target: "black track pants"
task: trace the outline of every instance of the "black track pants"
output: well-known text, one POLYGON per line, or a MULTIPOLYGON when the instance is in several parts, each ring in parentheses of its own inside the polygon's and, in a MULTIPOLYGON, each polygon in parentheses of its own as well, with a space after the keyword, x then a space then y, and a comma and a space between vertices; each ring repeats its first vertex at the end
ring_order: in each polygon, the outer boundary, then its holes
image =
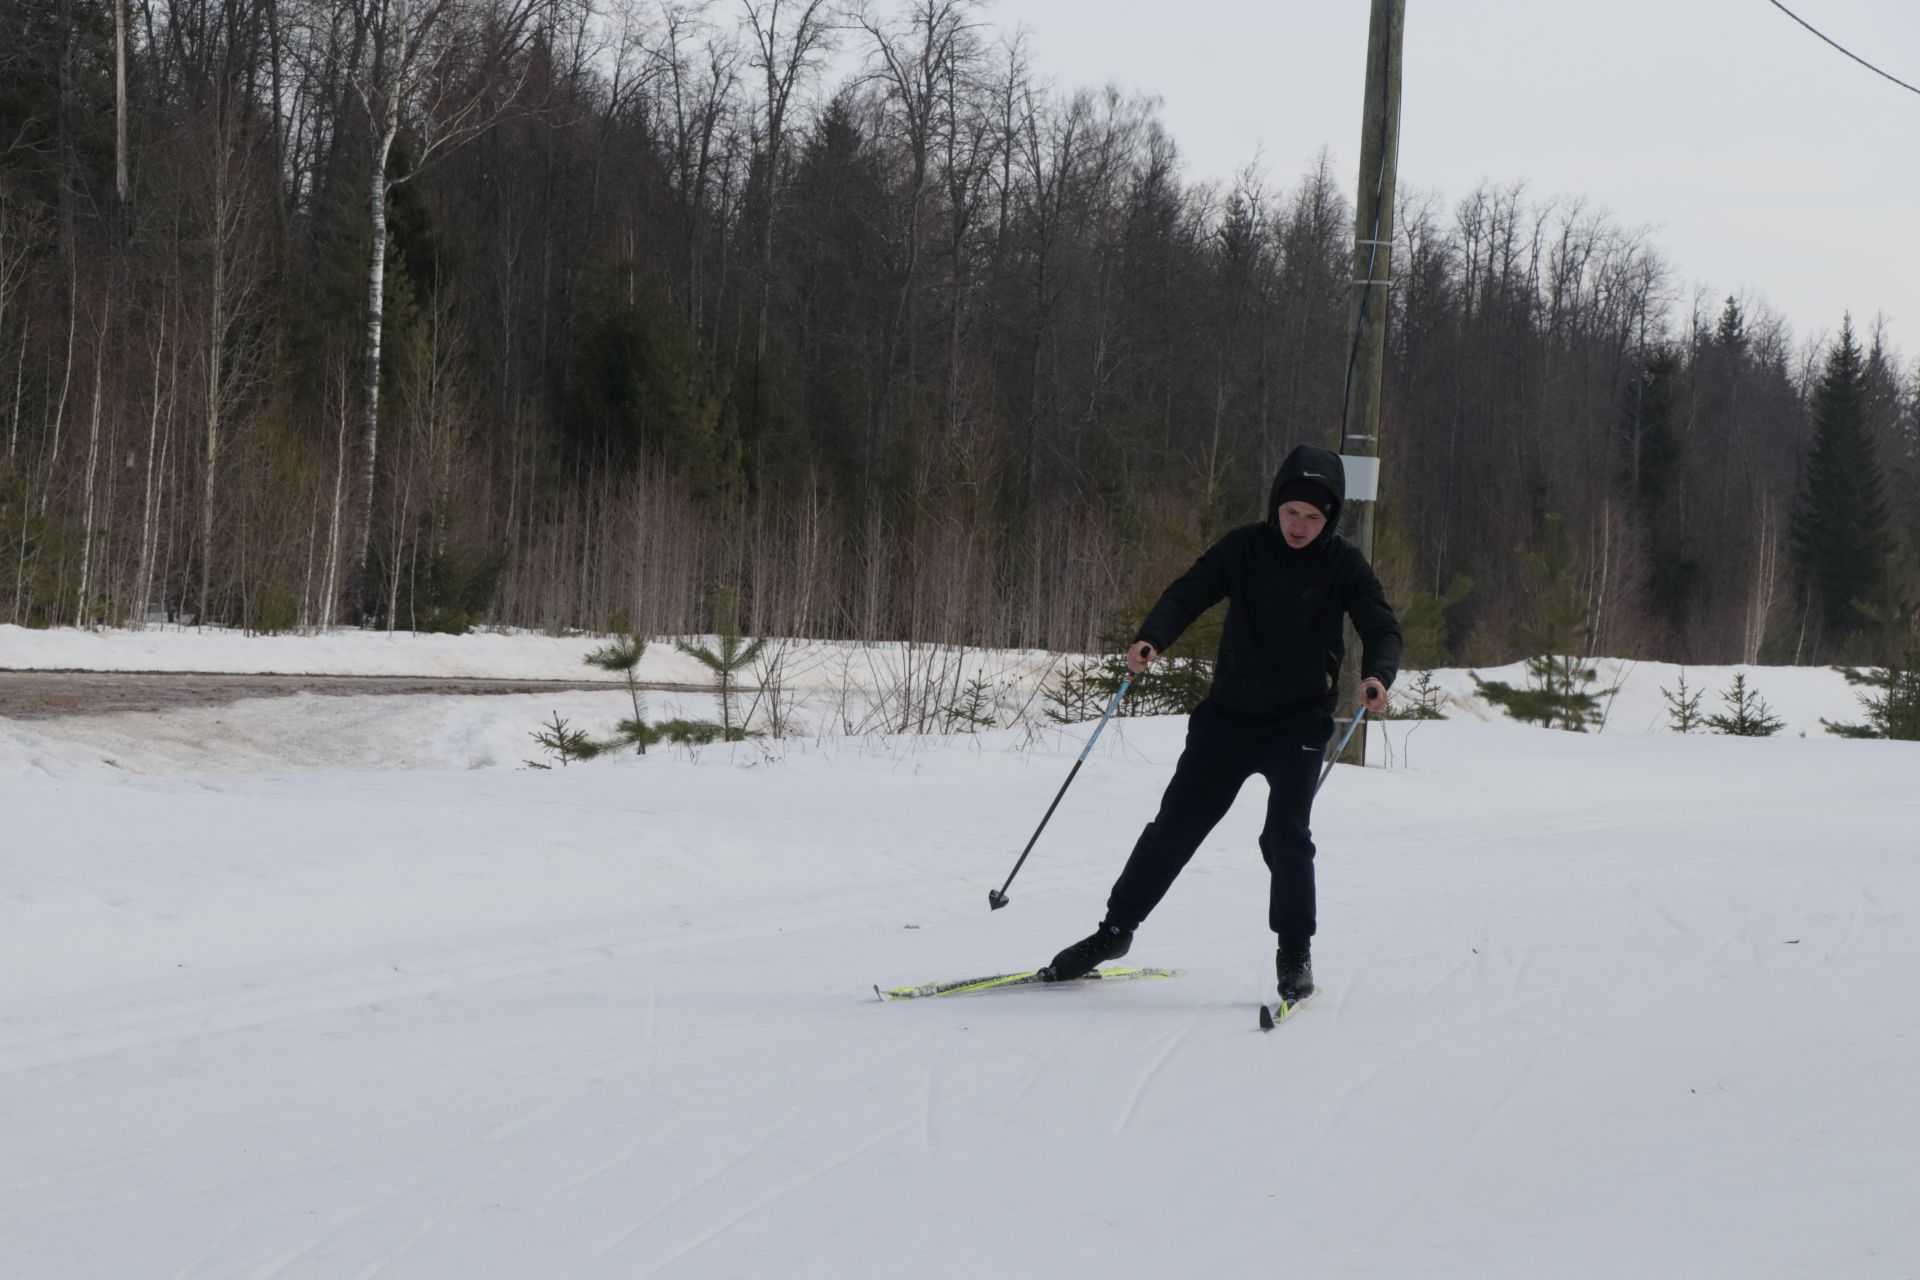
POLYGON ((1271 874, 1269 922, 1276 935, 1302 939, 1316 933, 1316 908, 1310 814, 1318 772, 1334 725, 1330 713, 1313 709, 1279 721, 1244 721, 1231 718, 1206 700, 1190 716, 1186 743, 1155 818, 1144 828, 1108 900, 1106 920, 1129 931, 1137 927, 1158 904, 1209 832, 1227 812, 1246 778, 1259 773, 1270 785, 1266 819, 1259 845, 1271 874))

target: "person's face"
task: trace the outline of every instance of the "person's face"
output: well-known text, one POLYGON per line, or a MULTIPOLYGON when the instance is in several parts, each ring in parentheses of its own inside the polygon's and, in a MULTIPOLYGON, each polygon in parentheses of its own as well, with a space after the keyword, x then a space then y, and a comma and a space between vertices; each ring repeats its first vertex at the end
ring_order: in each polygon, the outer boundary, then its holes
POLYGON ((1288 546, 1294 549, 1303 549, 1319 537, 1326 524, 1326 516, 1312 504, 1301 501, 1289 501, 1279 507, 1280 527, 1288 546))

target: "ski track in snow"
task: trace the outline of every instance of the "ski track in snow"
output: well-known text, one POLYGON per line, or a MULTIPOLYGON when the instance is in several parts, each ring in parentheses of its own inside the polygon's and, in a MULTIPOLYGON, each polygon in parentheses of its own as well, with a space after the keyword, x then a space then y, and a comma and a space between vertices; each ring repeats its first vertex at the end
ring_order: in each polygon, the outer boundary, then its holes
POLYGON ((1216 1011, 1203 1007, 1187 1017, 1181 1025, 1161 1037, 1153 1057, 1139 1076, 1127 1099, 1118 1120, 1113 1127, 1113 1134, 1118 1135, 1127 1130, 1149 1089, 1175 1052, 1184 1046, 1188 1036, 1202 1017, 1213 1015, 1216 1011))
MULTIPOLYGON (((1920 1261, 1908 1211, 1920 1193, 1920 1023, 1907 990, 1920 965, 1920 886, 1910 798, 1920 752, 1905 744, 1567 735, 1497 724, 1430 723, 1410 770, 1339 771, 1316 812, 1322 923, 1314 1005, 1268 1036, 1252 1024, 1272 977, 1252 786, 1136 941, 1133 959, 1187 970, 1169 981, 882 1004, 869 988, 1029 967, 1087 929, 1180 748, 1179 721, 1138 721, 1091 758, 1000 913, 983 906, 1079 749, 1069 736, 1035 750, 1011 732, 971 741, 714 749, 556 771, 113 774, 44 753, 52 768, 0 769, 0 810, 26 838, 0 850, 0 1277, 308 1278, 877 1276, 1268 1274, 1281 1240, 1289 1269, 1321 1276, 1913 1275, 1920 1261)), ((442 727, 463 711, 413 712, 442 727)))

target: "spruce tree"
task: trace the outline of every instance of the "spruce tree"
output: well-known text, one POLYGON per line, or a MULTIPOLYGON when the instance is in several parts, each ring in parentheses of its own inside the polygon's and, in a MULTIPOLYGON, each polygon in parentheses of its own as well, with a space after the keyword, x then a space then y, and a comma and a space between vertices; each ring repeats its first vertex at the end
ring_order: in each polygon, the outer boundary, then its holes
POLYGON ((1404 642, 1402 669, 1403 677, 1387 709, 1379 715, 1386 719, 1421 720, 1447 718, 1440 708, 1444 693, 1434 679, 1433 671, 1449 658, 1446 612, 1462 602, 1472 590, 1473 580, 1466 575, 1456 575, 1442 594, 1416 589, 1406 594, 1399 615, 1404 642))
POLYGON ((1814 438, 1805 463, 1800 499, 1793 523, 1793 548, 1799 569, 1832 639, 1840 639, 1869 628, 1872 619, 1861 609, 1884 599, 1888 556, 1891 548, 1890 521, 1881 469, 1869 428, 1869 379, 1849 317, 1828 357, 1813 399, 1814 438))
POLYGON ((945 732, 977 733, 982 728, 996 727, 995 709, 993 691, 982 675, 975 674, 959 692, 954 701, 943 710, 945 732))
POLYGON ((1885 666, 1865 668, 1838 667, 1851 686, 1868 690, 1856 696, 1867 717, 1864 724, 1821 721, 1836 736, 1914 741, 1920 739, 1920 611, 1910 600, 1892 615, 1886 617, 1889 657, 1885 666))
POLYGON ((1897 526, 1903 531, 1910 556, 1920 557, 1920 364, 1916 364, 1907 389, 1901 398, 1895 433, 1896 442, 1891 469, 1897 505, 1894 514, 1897 526))
MULTIPOLYGON (((1147 672, 1132 676, 1128 695, 1114 711, 1117 717, 1189 714, 1205 698, 1211 685, 1214 664, 1208 660, 1190 656, 1157 657, 1147 672)), ((1124 651, 1079 660, 1065 668, 1059 680, 1044 693, 1044 714, 1056 724, 1078 723, 1098 718, 1129 673, 1124 651)))
POLYGON ((1601 700, 1615 690, 1591 688, 1598 672, 1581 658, 1593 637, 1593 619, 1577 580, 1575 557, 1560 514, 1550 514, 1545 518, 1544 549, 1521 556, 1542 604, 1539 620, 1514 627, 1513 640, 1525 653, 1529 684, 1526 688, 1472 676, 1482 697, 1502 706, 1517 719, 1583 733, 1601 717, 1601 700))
POLYGON ((1471 593, 1474 579, 1465 575, 1455 575, 1443 593, 1436 593, 1415 588, 1405 594, 1398 614, 1404 642, 1402 669, 1429 671, 1446 664, 1449 657, 1447 614, 1471 593))
POLYGON ((1728 295, 1715 329, 1715 342, 1722 350, 1736 354, 1743 353, 1747 346, 1747 338, 1744 312, 1734 296, 1728 295))
POLYGON ((1689 691, 1686 680, 1686 671, 1682 668, 1676 690, 1669 690, 1663 687, 1661 691, 1668 709, 1670 727, 1675 733, 1690 734, 1706 722, 1706 718, 1699 708, 1704 695, 1704 690, 1689 691))
POLYGON ((1647 570, 1644 586, 1650 611, 1678 635, 1685 631, 1702 572, 1698 560, 1689 555, 1683 506, 1692 392, 1679 350, 1663 344, 1650 353, 1628 394, 1623 424, 1626 440, 1624 481, 1641 531, 1647 570))
POLYGON ((1074 724, 1097 718, 1119 684, 1119 676, 1113 676, 1111 687, 1107 686, 1108 670, 1101 659, 1083 658, 1073 662, 1063 670, 1059 679, 1044 690, 1043 708, 1046 718, 1056 724, 1074 724))
POLYGON ((1716 732, 1724 735, 1764 737, 1774 735, 1785 723, 1773 714, 1758 692, 1747 689, 1745 672, 1737 672, 1732 685, 1720 694, 1726 709, 1722 714, 1707 717, 1706 724, 1716 732))
POLYGON ((1387 708, 1378 714, 1378 718, 1390 720, 1434 720, 1447 718, 1440 705, 1445 693, 1437 683, 1431 670, 1420 670, 1396 685, 1387 708))

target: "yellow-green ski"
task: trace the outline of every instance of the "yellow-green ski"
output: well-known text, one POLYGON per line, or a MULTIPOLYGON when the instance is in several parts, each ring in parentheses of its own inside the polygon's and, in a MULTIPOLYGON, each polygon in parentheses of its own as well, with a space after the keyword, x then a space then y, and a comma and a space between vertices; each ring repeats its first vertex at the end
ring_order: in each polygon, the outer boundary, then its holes
POLYGON ((1310 995, 1291 1002, 1279 1001, 1272 1006, 1261 1004, 1259 1018, 1260 1028, 1264 1031, 1271 1031, 1280 1023, 1292 1017, 1311 996, 1310 995))
POLYGON ((1049 983, 1035 970, 886 990, 874 986, 875 994, 884 1001, 973 994, 1010 988, 1041 986, 1066 987, 1093 981, 1119 981, 1143 978, 1166 978, 1180 975, 1181 970, 1143 967, 1116 967, 1097 970, 1079 979, 1049 983))

